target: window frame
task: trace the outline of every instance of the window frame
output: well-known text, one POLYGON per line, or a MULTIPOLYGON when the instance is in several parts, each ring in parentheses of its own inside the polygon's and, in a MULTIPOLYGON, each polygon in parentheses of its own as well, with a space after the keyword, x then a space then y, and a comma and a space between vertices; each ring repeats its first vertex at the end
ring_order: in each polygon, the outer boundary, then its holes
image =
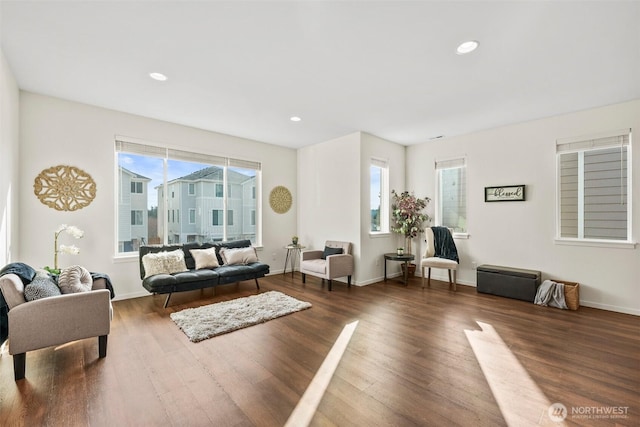
POLYGON ((632 132, 630 128, 617 130, 582 136, 556 139, 556 201, 555 212, 556 222, 554 243, 561 245, 586 246, 620 248, 635 248, 637 244, 633 239, 632 219, 633 193, 632 185, 633 181, 632 176, 632 132), (586 170, 584 166, 584 154, 621 147, 626 148, 626 200, 622 203, 626 205, 626 239, 584 237, 585 219, 577 219, 578 237, 562 237, 562 169, 563 155, 578 153, 578 200, 578 210, 583 212, 585 207, 584 192, 584 183, 586 170), (619 143, 614 142, 616 138, 621 138, 619 143))
POLYGON ((369 234, 372 235, 381 235, 391 233, 390 228, 390 202, 389 165, 388 160, 379 158, 371 157, 369 164, 369 234), (371 195, 373 191, 373 177, 372 172, 375 167, 379 170, 380 178, 380 186, 379 191, 380 197, 379 216, 380 230, 372 230, 373 226, 371 211, 372 200, 371 199, 371 195))
POLYGON ((466 156, 459 156, 445 159, 436 160, 434 165, 435 173, 435 182, 434 213, 434 220, 436 225, 442 226, 446 226, 454 230, 452 234, 454 238, 460 238, 465 239, 469 237, 468 220, 468 190, 467 167, 467 161, 466 156), (443 207, 444 207, 442 190, 443 190, 442 174, 440 173, 444 170, 459 169, 464 167, 464 207, 465 205, 464 219, 465 225, 464 230, 460 231, 453 227, 443 224, 443 207))
MULTIPOLYGON (((255 200, 254 213, 256 217, 251 230, 240 232, 253 241, 252 245, 256 247, 262 247, 262 216, 264 212, 262 205, 262 167, 261 162, 218 156, 204 152, 192 152, 161 145, 138 139, 116 135, 114 149, 114 165, 116 190, 114 194, 114 208, 116 212, 114 220, 114 250, 116 258, 126 258, 137 255, 138 251, 131 251, 127 234, 121 235, 120 227, 130 227, 130 218, 121 216, 121 208, 128 203, 128 194, 123 192, 131 188, 121 187, 126 176, 122 174, 126 164, 120 162, 123 155, 125 159, 127 154, 136 156, 136 162, 140 161, 140 165, 134 168, 144 172, 142 167, 149 158, 160 162, 160 167, 155 163, 150 171, 158 172, 160 177, 157 190, 158 198, 156 211, 158 215, 158 235, 162 244, 168 244, 173 237, 169 235, 169 228, 171 223, 179 222, 180 216, 185 217, 186 213, 182 215, 178 212, 174 220, 171 211, 170 199, 175 197, 175 192, 169 193, 168 189, 173 178, 168 178, 169 163, 174 161, 199 163, 209 166, 216 166, 222 169, 224 177, 223 182, 222 213, 220 228, 222 229, 214 241, 227 241, 229 237, 238 232, 231 230, 232 225, 226 225, 227 207, 230 202, 225 185, 231 186, 231 182, 227 181, 227 171, 231 168, 235 170, 244 169, 240 173, 246 174, 252 179, 255 190, 255 196, 248 200, 255 200), (166 211, 166 216, 162 217, 160 207, 166 211)), ((147 211, 154 206, 146 206, 147 211)), ((239 217, 245 217, 243 212, 239 217)))

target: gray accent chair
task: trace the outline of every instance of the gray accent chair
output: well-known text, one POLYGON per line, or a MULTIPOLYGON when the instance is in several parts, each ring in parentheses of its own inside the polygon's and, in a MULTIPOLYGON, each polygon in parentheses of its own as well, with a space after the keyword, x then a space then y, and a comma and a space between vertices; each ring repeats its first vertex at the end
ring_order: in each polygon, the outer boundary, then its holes
POLYGON ((328 279, 328 290, 332 291, 332 280, 336 278, 347 277, 348 288, 351 286, 351 280, 354 270, 354 258, 352 252, 352 245, 350 242, 334 241, 326 241, 325 247, 342 249, 342 254, 330 255, 323 259, 324 250, 306 250, 301 253, 300 271, 302 275, 302 282, 306 284, 306 276, 307 274, 321 278, 323 282, 328 279))
POLYGON ((9 335, 9 352, 13 357, 15 381, 25 378, 26 352, 63 344, 77 340, 94 337, 98 337, 98 354, 100 358, 106 357, 107 347, 107 337, 109 333, 112 314, 110 295, 105 279, 93 280, 92 291, 67 294, 39 299, 27 302, 24 296, 24 286, 20 278, 14 274, 7 274, 0 277, 0 287, 9 309, 8 315, 9 335))

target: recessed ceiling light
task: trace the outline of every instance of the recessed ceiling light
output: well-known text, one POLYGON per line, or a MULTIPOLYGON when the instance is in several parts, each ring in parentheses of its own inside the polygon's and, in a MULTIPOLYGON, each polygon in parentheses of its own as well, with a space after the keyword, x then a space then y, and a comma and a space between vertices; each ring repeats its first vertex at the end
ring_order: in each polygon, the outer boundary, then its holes
POLYGON ((151 78, 158 81, 165 81, 167 80, 167 76, 161 73, 155 72, 153 72, 149 74, 150 78, 151 78))
POLYGON ((459 55, 463 55, 471 52, 475 50, 479 46, 479 42, 474 40, 469 40, 471 41, 466 41, 462 43, 457 47, 456 52, 459 55))
POLYGON ((302 119, 300 117, 296 116, 292 116, 291 118, 290 116, 290 120, 294 122, 300 122, 302 119))

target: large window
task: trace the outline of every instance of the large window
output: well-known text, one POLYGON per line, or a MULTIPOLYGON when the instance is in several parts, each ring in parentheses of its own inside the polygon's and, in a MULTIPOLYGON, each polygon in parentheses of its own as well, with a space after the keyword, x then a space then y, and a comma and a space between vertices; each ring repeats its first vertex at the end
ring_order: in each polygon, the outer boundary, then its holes
POLYGON ((628 129, 587 137, 557 140, 558 189, 558 226, 557 235, 560 240, 607 241, 631 241, 631 233, 630 208, 631 204, 630 143, 630 132, 628 129))
POLYGON ((464 158, 459 158, 441 161, 437 161, 435 166, 437 175, 436 224, 453 229, 454 233, 467 233, 466 170, 466 162, 464 158))
POLYGON ((137 242, 147 242, 151 244, 177 244, 189 242, 209 242, 248 239, 254 244, 260 245, 259 221, 254 216, 260 217, 260 163, 215 156, 149 145, 117 137, 116 144, 118 191, 117 216, 117 253, 137 251, 137 242), (257 188, 258 200, 254 196, 254 188, 257 188), (180 217, 188 219, 180 222, 180 217))
POLYGON ((386 161, 378 159, 371 159, 370 170, 370 232, 376 233, 381 232, 389 232, 389 221, 388 217, 389 211, 389 195, 388 172, 388 166, 386 161))

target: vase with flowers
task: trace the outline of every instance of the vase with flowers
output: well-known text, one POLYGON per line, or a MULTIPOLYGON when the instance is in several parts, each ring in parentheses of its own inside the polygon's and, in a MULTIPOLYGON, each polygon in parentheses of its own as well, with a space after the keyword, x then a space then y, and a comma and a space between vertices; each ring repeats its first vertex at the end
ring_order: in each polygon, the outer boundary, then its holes
POLYGON ((398 193, 392 189, 392 218, 394 223, 391 228, 392 231, 404 235, 406 242, 404 254, 408 255, 412 254, 412 240, 425 230, 424 223, 431 220, 430 216, 423 211, 427 206, 431 198, 418 198, 412 193, 405 191, 398 193))
POLYGON ((84 232, 76 227, 63 224, 58 227, 54 233, 54 267, 45 266, 44 269, 52 274, 59 275, 61 271, 58 266, 58 254, 62 253, 65 254, 79 254, 79 248, 74 245, 64 245, 62 244, 58 245, 59 236, 64 232, 77 239, 84 237, 84 232))

